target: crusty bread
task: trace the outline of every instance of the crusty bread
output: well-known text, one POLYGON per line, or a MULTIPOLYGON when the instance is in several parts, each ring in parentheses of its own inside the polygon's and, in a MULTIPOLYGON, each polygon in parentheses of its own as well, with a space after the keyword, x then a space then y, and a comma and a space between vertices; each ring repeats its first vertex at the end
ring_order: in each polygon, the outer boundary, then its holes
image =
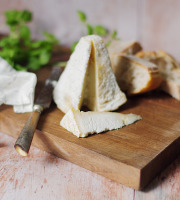
POLYGON ((175 58, 166 52, 161 50, 156 51, 158 52, 152 51, 148 52, 140 51, 135 54, 138 57, 143 59, 154 63, 157 64, 160 71, 168 70, 168 72, 173 70, 176 69, 180 69, 180 65, 175 59, 175 58))
POLYGON ((161 50, 160 50, 156 52, 140 52, 136 54, 137 57, 142 58, 145 60, 150 61, 156 64, 157 65, 162 76, 163 81, 161 85, 162 90, 163 90, 178 100, 180 100, 180 64, 169 54, 161 50))
POLYGON ((110 56, 116 54, 116 55, 123 54, 133 55, 142 50, 142 47, 139 42, 135 41, 131 41, 113 40, 109 46, 108 47, 108 51, 110 56))
POLYGON ((152 63, 136 57, 136 56, 129 55, 125 55, 121 54, 123 55, 115 55, 111 57, 112 67, 116 77, 116 79, 121 89, 125 91, 130 95, 142 93, 150 91, 157 88, 161 83, 161 76, 158 69, 156 65, 152 63))

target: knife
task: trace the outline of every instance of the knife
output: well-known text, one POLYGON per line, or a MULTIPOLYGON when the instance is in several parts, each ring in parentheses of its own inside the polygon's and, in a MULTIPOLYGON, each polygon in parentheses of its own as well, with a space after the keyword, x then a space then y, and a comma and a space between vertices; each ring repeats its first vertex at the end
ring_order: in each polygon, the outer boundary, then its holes
POLYGON ((45 81, 45 85, 44 86, 40 92, 34 104, 33 111, 30 115, 25 125, 15 143, 14 147, 17 152, 22 156, 27 156, 29 151, 30 147, 33 137, 35 130, 39 120, 41 114, 43 110, 49 108, 51 103, 52 97, 52 93, 56 82, 59 78, 63 70, 63 68, 57 67, 53 67, 49 78, 45 81))

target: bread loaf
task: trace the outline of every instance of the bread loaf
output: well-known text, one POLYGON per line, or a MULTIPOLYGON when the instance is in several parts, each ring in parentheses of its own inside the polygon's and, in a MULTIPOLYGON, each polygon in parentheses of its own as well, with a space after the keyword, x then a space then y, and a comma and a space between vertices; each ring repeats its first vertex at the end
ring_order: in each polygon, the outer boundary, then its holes
POLYGON ((142 58, 145 60, 150 61, 156 64, 157 65, 162 76, 163 81, 161 85, 162 90, 166 92, 178 100, 180 100, 180 64, 169 54, 161 50, 160 50, 156 52, 140 52, 136 54, 137 57, 142 58))
POLYGON ((119 85, 122 90, 127 91, 128 94, 131 95, 147 92, 157 88, 161 83, 161 76, 158 69, 156 65, 152 63, 136 57, 131 55, 113 55, 111 59, 112 63, 112 67, 116 77, 116 79, 119 85))
POLYGON ((111 58, 111 55, 127 54, 130 55, 135 54, 143 49, 142 48, 142 47, 139 42, 135 41, 126 41, 118 40, 120 41, 115 40, 114 39, 108 47, 108 51, 111 58))

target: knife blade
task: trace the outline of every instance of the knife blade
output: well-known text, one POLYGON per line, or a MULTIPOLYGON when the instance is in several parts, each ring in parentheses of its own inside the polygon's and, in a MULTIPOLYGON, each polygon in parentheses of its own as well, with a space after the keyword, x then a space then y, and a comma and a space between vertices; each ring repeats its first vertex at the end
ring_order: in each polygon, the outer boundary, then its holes
POLYGON ((33 136, 39 120, 40 116, 44 109, 45 109, 49 108, 52 100, 52 96, 53 90, 57 80, 58 80, 63 70, 63 68, 57 67, 53 67, 53 68, 49 77, 45 82, 45 84, 34 103, 33 111, 30 115, 18 138, 17 139, 14 146, 15 150, 22 156, 27 156, 32 142, 33 136))

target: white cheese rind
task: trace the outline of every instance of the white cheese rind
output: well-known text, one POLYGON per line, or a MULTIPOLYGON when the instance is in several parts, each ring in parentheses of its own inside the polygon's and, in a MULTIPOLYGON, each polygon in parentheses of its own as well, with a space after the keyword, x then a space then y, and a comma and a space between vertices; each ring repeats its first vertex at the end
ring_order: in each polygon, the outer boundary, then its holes
POLYGON ((103 41, 99 36, 92 35, 90 36, 86 36, 81 38, 74 52, 71 56, 66 67, 55 88, 53 94, 55 103, 56 103, 59 109, 66 113, 70 108, 80 109, 82 105, 86 105, 90 110, 99 111, 111 111, 116 109, 127 101, 125 94, 121 91, 116 81, 116 79, 112 69, 107 49, 103 41))
POLYGON ((91 44, 88 42, 83 38, 82 38, 75 48, 75 50, 71 56, 64 71, 61 76, 54 90, 53 94, 54 100, 57 105, 59 109, 66 113, 70 108, 80 109, 82 102, 84 88, 87 69, 90 55, 91 51, 91 44))
POLYGON ((83 112, 78 110, 72 109, 70 109, 62 119, 60 123, 60 125, 78 137, 85 137, 89 135, 90 134, 99 133, 110 130, 118 129, 123 127, 123 126, 131 124, 138 120, 142 119, 139 115, 131 114, 124 114, 112 112, 92 112, 94 111, 87 112, 83 112))
POLYGON ((4 59, 0 58, 0 105, 2 104, 13 105, 14 111, 18 113, 31 112, 33 111, 34 97, 35 88, 37 80, 37 78, 35 74, 34 73, 19 71, 14 70, 4 59))

